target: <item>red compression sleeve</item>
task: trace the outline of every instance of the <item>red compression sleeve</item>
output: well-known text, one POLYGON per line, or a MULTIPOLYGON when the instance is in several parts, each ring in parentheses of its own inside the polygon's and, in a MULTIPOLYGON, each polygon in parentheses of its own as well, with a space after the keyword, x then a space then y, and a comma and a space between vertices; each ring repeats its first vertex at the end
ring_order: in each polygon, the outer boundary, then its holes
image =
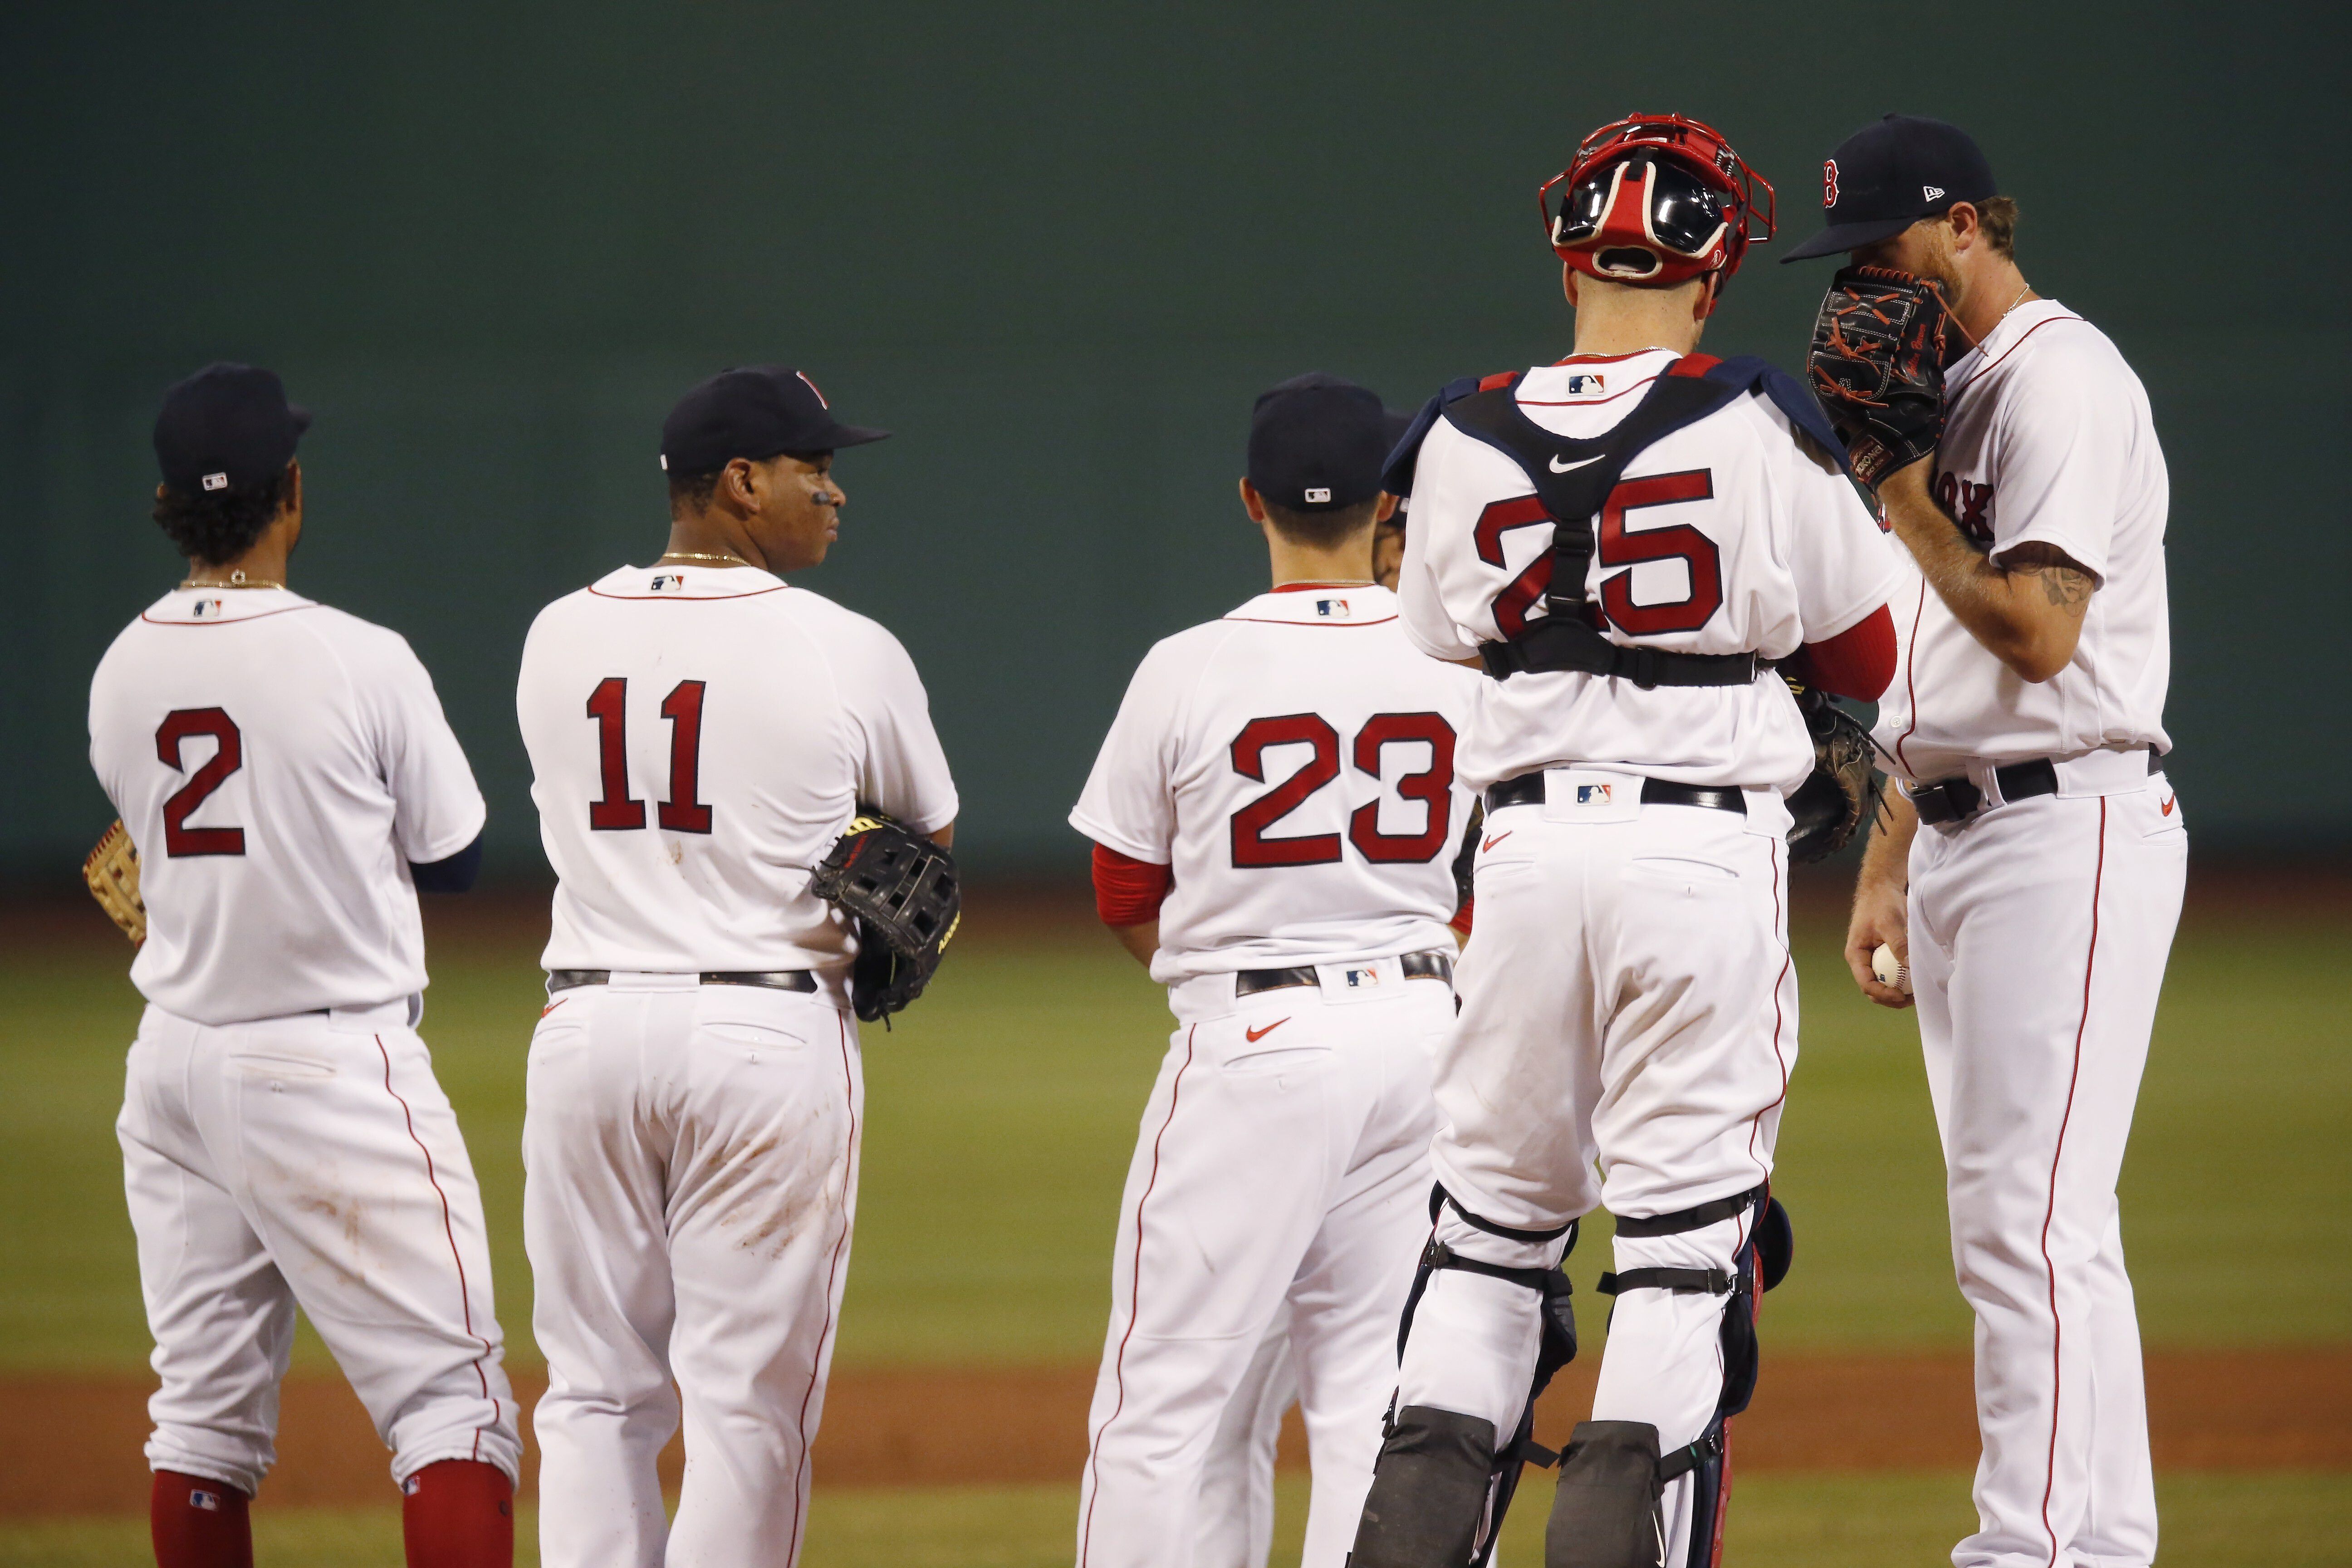
POLYGON ((1802 644, 1796 657, 1788 662, 1790 672, 1801 680, 1837 694, 1862 700, 1875 701, 1885 690, 1895 675, 1896 659, 1895 628, 1889 610, 1883 605, 1854 626, 1823 642, 1802 644))
POLYGON ((1475 897, 1465 897, 1449 922, 1450 929, 1465 937, 1471 934, 1473 929, 1475 904, 1475 897))
POLYGON ((153 1475, 151 1494, 151 1538, 156 1562, 163 1568, 253 1568, 247 1496, 236 1489, 218 1480, 169 1470, 156 1470, 153 1475))
POLYGON ((1145 924, 1158 919, 1160 909, 1172 886, 1172 868, 1139 860, 1097 843, 1093 850, 1092 873, 1098 916, 1106 925, 1119 927, 1145 924))
POLYGON ((488 1463, 453 1459, 429 1464, 409 1478, 404 1488, 404 1556, 410 1568, 512 1568, 514 1551, 513 1487, 502 1471, 488 1463))

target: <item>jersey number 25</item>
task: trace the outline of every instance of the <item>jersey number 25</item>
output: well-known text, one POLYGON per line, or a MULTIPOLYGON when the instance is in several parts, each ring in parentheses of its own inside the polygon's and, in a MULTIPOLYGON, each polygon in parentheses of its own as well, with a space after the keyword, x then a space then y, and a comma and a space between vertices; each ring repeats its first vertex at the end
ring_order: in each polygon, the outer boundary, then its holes
MULTIPOLYGON (((1307 744, 1314 750, 1297 772, 1234 812, 1230 824, 1232 861, 1238 869, 1334 863, 1343 858, 1339 832, 1269 837, 1265 831, 1339 776, 1339 734, 1321 716, 1309 712, 1252 720, 1236 736, 1230 750, 1235 772, 1251 780, 1265 780, 1264 752, 1271 747, 1307 744)), ((1422 832, 1394 836, 1380 830, 1378 798, 1351 813, 1347 837, 1368 860, 1381 863, 1427 862, 1448 848, 1455 734, 1444 716, 1434 712, 1378 713, 1367 721, 1351 746, 1353 766, 1377 779, 1381 775, 1382 750, 1392 742, 1426 742, 1432 750, 1429 768, 1399 778, 1394 788, 1402 798, 1424 802, 1427 816, 1422 832)))
MULTIPOLYGON (((1704 532, 1685 523, 1635 530, 1628 527, 1628 512, 1644 508, 1712 498, 1711 469, 1699 469, 1621 480, 1610 492, 1599 515, 1594 551, 1600 566, 1629 568, 1601 580, 1600 609, 1619 628, 1635 637, 1694 631, 1704 626, 1724 603, 1720 550, 1704 532), (1679 560, 1685 566, 1690 592, 1681 600, 1638 605, 1633 599, 1631 568, 1643 563, 1679 560)), ((1492 611, 1499 634, 1507 640, 1517 637, 1551 585, 1552 552, 1540 552, 1495 599, 1492 611)), ((1553 522, 1538 499, 1531 495, 1489 504, 1474 527, 1474 543, 1481 560, 1495 567, 1505 566, 1502 535, 1519 528, 1553 522)))

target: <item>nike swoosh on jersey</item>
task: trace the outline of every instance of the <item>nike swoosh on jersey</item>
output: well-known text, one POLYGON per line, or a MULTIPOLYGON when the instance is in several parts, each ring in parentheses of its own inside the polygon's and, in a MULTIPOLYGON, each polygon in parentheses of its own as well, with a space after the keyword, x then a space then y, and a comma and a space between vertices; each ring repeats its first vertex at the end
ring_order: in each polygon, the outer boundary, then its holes
POLYGON ((2160 806, 2161 815, 2168 816, 2171 815, 2177 803, 2177 795, 2168 797, 2160 806))
POLYGON ((1571 463, 1563 463, 1558 455, 1550 458, 1549 465, 1550 471, 1557 473, 1566 473, 1601 460, 1601 456, 1597 456, 1571 463))
POLYGON ((1261 1028, 1250 1028, 1245 1026, 1245 1037, 1248 1041, 1254 1043, 1290 1020, 1286 1016, 1261 1028))
POLYGON ((1502 834, 1485 838, 1482 845, 1482 851, 1491 851, 1495 846, 1509 837, 1517 830, 1507 830, 1502 834))

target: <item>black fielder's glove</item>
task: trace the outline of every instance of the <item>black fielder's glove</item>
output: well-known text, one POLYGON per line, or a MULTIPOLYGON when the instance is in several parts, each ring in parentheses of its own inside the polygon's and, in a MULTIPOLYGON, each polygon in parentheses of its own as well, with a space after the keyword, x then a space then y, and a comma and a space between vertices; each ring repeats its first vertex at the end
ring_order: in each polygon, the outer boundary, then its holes
POLYGON ((1943 363, 1948 317, 1939 285, 1889 268, 1844 268, 1835 276, 1817 315, 1808 362, 1808 377, 1816 398, 1848 449, 1853 475, 1874 493, 1885 477, 1933 452, 1941 437, 1946 413, 1943 363))
POLYGON ((1790 681, 1790 685, 1814 745, 1815 769, 1787 802, 1793 819, 1789 837, 1790 857, 1798 862, 1818 861, 1842 849, 1879 805, 1883 784, 1875 770, 1874 748, 1866 731, 1823 690, 1790 681))
POLYGON ((856 920, 859 946, 850 979, 855 1015, 864 1022, 887 1021, 888 1015, 906 1007, 922 993, 960 923, 960 879, 949 850, 877 813, 860 812, 814 872, 810 889, 856 920))

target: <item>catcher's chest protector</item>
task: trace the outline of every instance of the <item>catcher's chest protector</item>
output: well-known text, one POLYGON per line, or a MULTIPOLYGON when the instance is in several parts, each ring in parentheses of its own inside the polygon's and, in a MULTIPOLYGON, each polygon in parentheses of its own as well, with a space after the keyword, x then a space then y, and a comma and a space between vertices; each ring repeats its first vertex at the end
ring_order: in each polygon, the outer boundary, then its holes
POLYGON ((1408 489, 1419 444, 1438 416, 1509 458, 1524 474, 1555 528, 1545 617, 1507 645, 1489 645, 1488 673, 1502 677, 1521 668, 1572 669, 1629 677, 1641 685, 1738 685, 1753 680, 1757 667, 1752 656, 1688 655, 1623 648, 1603 637, 1585 588, 1595 544, 1592 522, 1632 461, 1654 444, 1754 392, 1770 398, 1796 426, 1841 458, 1843 450, 1809 392, 1765 361, 1748 357, 1725 362, 1696 353, 1676 360, 1617 425, 1595 438, 1567 437, 1544 428, 1520 409, 1516 394, 1525 372, 1452 384, 1424 407, 1392 458, 1383 483, 1408 489))

